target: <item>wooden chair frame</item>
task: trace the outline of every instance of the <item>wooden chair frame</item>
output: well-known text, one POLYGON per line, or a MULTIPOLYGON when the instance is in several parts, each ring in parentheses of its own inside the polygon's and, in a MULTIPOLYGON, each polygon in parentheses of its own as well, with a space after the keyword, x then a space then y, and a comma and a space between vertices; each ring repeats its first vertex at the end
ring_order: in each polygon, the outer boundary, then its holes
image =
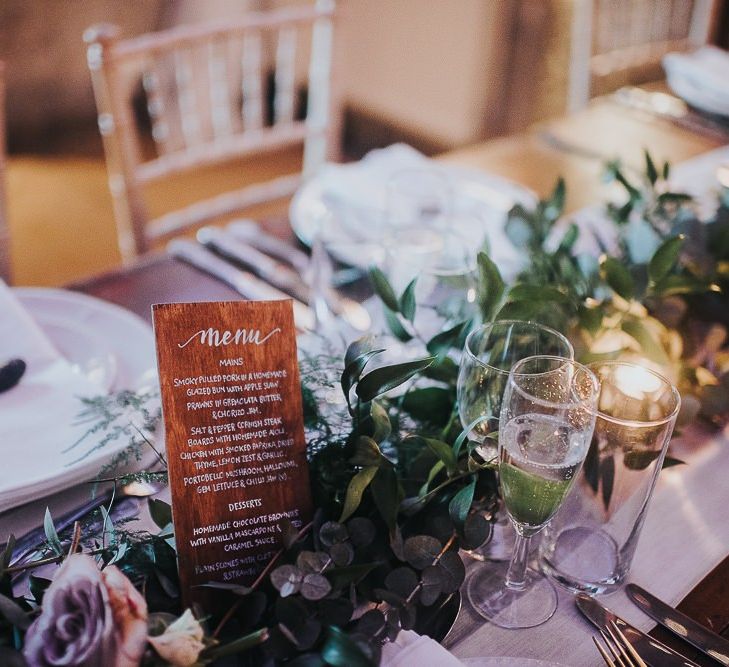
POLYGON ((182 26, 121 41, 117 27, 105 24, 90 27, 84 35, 98 112, 98 124, 103 139, 122 259, 126 262, 149 250, 152 244, 218 217, 232 214, 255 205, 290 196, 307 176, 327 159, 338 160, 340 131, 339 100, 335 92, 332 62, 335 0, 316 0, 315 5, 287 7, 269 12, 251 12, 240 21, 182 26), (247 155, 298 144, 304 145, 303 171, 225 193, 149 220, 143 189, 149 184, 198 167, 207 167, 247 155), (301 30, 312 31, 305 121, 294 118, 296 34, 301 30), (141 74, 158 157, 148 160, 143 159, 131 98, 134 88, 138 86, 141 74), (265 109, 261 48, 263 35, 277 36, 273 125, 264 125, 265 109), (215 48, 227 49, 232 42, 241 48, 240 105, 220 101, 228 85, 224 61, 214 59, 215 48), (174 60, 175 109, 166 108, 155 67, 165 58, 174 60), (177 116, 182 145, 169 146, 171 116, 177 116), (207 54, 207 66, 194 56, 204 49, 207 54), (238 118, 226 117, 221 109, 238 111, 238 118), (129 77, 129 67, 136 71, 136 77, 129 77))
POLYGON ((716 22, 717 0, 694 0, 686 35, 674 36, 667 34, 658 39, 638 44, 617 48, 600 53, 594 53, 595 29, 594 24, 598 16, 599 5, 604 2, 613 7, 612 0, 574 0, 571 42, 568 105, 568 111, 576 111, 584 107, 590 98, 594 82, 617 71, 660 66, 663 55, 672 51, 684 51, 699 47, 709 41, 716 22))
POLYGON ((5 95, 5 64, 0 60, 0 278, 9 283, 11 278, 10 235, 6 213, 5 194, 6 150, 5 95))

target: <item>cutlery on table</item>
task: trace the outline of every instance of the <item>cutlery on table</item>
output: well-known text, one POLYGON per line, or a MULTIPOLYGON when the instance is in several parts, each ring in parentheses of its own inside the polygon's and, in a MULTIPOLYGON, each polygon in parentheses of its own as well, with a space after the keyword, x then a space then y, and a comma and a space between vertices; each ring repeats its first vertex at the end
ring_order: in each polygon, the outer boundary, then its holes
POLYGON ((303 282, 300 275, 288 265, 281 262, 255 248, 252 244, 242 241, 221 229, 213 227, 204 227, 197 231, 197 240, 202 244, 212 249, 218 254, 236 263, 240 264, 268 283, 305 303, 309 302, 309 290, 303 282))
MULTIPOLYGON (((312 301, 312 290, 307 286, 298 272, 254 247, 252 243, 244 242, 227 230, 211 227, 203 227, 197 233, 198 241, 222 256, 250 270, 261 279, 301 301, 310 304, 316 310, 312 301)), ((332 289, 328 289, 324 297, 328 308, 337 316, 341 317, 351 326, 360 332, 370 329, 371 319, 366 309, 356 301, 339 295, 332 289)))
POLYGON ((708 629, 664 602, 636 584, 631 583, 626 586, 626 591, 630 599, 644 612, 663 626, 724 666, 729 666, 729 641, 708 629))
POLYGON ((727 123, 716 120, 691 110, 683 100, 673 95, 657 91, 649 91, 633 86, 622 87, 612 95, 612 99, 625 108, 637 110, 659 118, 663 118, 689 130, 708 137, 717 138, 725 142, 729 134, 729 127, 727 123))
POLYGON ((579 592, 575 597, 575 603, 582 614, 600 630, 609 627, 611 622, 615 624, 649 667, 699 667, 695 662, 683 656, 671 648, 647 635, 635 628, 606 608, 589 595, 579 592))
POLYGON ((259 224, 251 220, 239 220, 231 223, 225 228, 229 235, 241 242, 251 245, 260 251, 293 267, 299 274, 303 274, 307 271, 309 263, 308 255, 290 244, 263 231, 259 224))
POLYGON ((594 635, 592 638, 594 643, 605 663, 611 667, 647 667, 646 664, 615 623, 611 622, 604 630, 599 631, 608 650, 607 652, 594 635))
MULTIPOLYGON (((227 284, 242 296, 251 300, 273 300, 290 299, 289 295, 261 280, 250 273, 237 268, 202 245, 196 242, 183 239, 174 239, 167 244, 168 253, 227 284)), ((315 319, 313 311, 299 300, 293 299, 294 320, 298 328, 309 330, 313 329, 315 325, 315 319)))

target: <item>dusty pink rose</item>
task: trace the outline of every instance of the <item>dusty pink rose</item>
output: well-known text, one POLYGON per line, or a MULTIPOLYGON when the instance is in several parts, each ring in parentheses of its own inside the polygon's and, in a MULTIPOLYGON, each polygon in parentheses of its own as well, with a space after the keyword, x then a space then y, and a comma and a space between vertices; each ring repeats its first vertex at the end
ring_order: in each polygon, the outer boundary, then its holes
POLYGON ((42 613, 28 629, 23 652, 30 667, 97 667, 101 665, 112 667, 136 667, 144 649, 146 629, 146 603, 117 568, 111 567, 102 573, 93 558, 77 553, 69 557, 60 568, 44 596, 42 613))
POLYGON ((147 623, 148 613, 146 601, 143 597, 134 587, 126 576, 116 567, 112 565, 103 570, 102 575, 107 591, 112 612, 117 642, 117 651, 115 667, 137 667, 141 660, 147 641, 147 623))

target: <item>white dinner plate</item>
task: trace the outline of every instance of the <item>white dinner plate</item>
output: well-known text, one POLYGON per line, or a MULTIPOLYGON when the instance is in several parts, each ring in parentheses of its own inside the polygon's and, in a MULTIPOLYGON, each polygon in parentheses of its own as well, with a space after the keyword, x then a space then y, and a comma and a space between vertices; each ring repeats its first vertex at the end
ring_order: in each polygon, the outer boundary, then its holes
POLYGON ((72 363, 83 367, 95 353, 101 351, 114 358, 116 367, 113 381, 108 388, 115 390, 135 389, 156 370, 154 339, 151 327, 141 318, 120 306, 80 293, 54 288, 13 288, 13 293, 39 324, 59 350, 72 363), (93 349, 90 354, 78 341, 71 342, 75 332, 79 340, 94 341, 93 349), (47 332, 44 324, 50 322, 56 326, 47 332))
POLYGON ((507 179, 488 173, 431 161, 408 147, 396 145, 380 151, 379 155, 371 154, 361 162, 342 165, 328 165, 299 189, 292 200, 289 213, 292 228, 303 244, 310 245, 321 225, 322 216, 334 206, 346 215, 341 215, 342 236, 348 235, 350 243, 346 243, 342 238, 328 239, 336 249, 331 251, 342 261, 353 266, 364 268, 378 259, 377 247, 387 232, 383 222, 388 178, 399 169, 424 169, 439 171, 446 177, 452 192, 454 219, 464 222, 470 229, 460 229, 461 233, 478 245, 487 237, 493 258, 497 256, 507 275, 516 273, 523 263, 523 259, 506 236, 503 229, 507 214, 513 205, 519 203, 531 207, 537 200, 532 191, 507 179), (388 150, 392 159, 387 158, 388 150))
MULTIPOLYGON (((43 374, 34 376, 2 396, 0 415, 4 411, 4 441, 5 466, 0 473, 0 512, 57 492, 95 477, 114 455, 129 444, 126 438, 113 439, 99 447, 107 433, 103 430, 89 435, 75 447, 70 446, 89 429, 90 424, 78 424, 78 416, 84 407, 76 393, 94 387, 93 378, 76 373, 69 369, 64 377, 68 388, 49 383, 43 374)), ((89 364, 101 373, 107 373, 106 380, 114 391, 156 386, 154 344, 151 327, 135 315, 118 306, 81 294, 57 289, 35 288, 13 288, 14 294, 71 364, 71 369, 89 364), (99 357, 114 359, 114 377, 107 375, 111 368, 92 366, 99 357)), ((155 397, 149 407, 153 410, 158 401, 155 397)), ((99 386, 98 394, 105 394, 107 390, 99 386)))

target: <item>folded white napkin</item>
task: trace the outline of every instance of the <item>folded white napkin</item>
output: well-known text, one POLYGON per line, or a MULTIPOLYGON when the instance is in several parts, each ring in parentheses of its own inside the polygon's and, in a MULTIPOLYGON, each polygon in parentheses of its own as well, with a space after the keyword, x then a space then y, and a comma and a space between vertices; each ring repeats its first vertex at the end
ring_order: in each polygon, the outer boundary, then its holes
POLYGON ((14 358, 22 358, 27 364, 26 371, 16 386, 0 394, 0 456, 4 462, 0 469, 0 511, 29 500, 42 492, 52 492, 66 485, 62 479, 48 489, 48 478, 59 475, 86 450, 82 447, 63 452, 84 434, 88 426, 73 424, 82 407, 79 398, 100 394, 99 386, 74 370, 55 348, 7 286, 0 280, 0 366, 14 358))
POLYGON ((381 667, 463 667, 463 663, 433 639, 415 632, 402 630, 394 641, 383 645, 381 667))
POLYGON ((729 115, 729 80, 726 75, 729 70, 729 53, 713 46, 705 46, 691 53, 671 53, 664 56, 663 63, 669 87, 689 104, 707 112, 723 115, 729 115))

